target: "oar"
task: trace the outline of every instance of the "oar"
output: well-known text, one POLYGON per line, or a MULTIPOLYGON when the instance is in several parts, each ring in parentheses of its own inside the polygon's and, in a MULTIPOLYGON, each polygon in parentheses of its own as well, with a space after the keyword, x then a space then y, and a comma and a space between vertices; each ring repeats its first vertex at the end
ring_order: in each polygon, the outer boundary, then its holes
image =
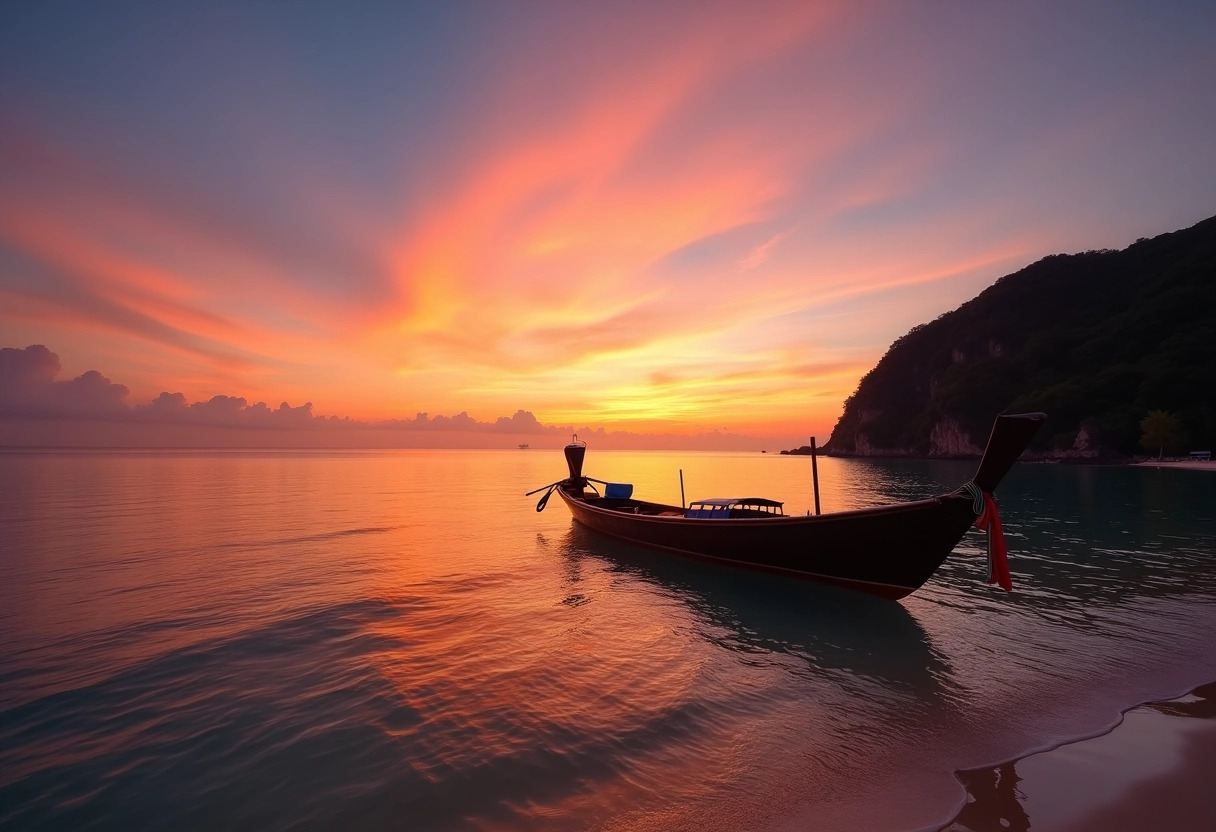
POLYGON ((549 487, 549 488, 537 503, 536 510, 538 513, 544 510, 551 495, 556 489, 558 484, 556 483, 549 487))
POLYGON ((530 496, 539 492, 553 487, 565 481, 564 478, 563 480, 559 480, 542 487, 533 490, 533 491, 528 492, 523 496, 530 496))
POLYGON ((984 492, 991 493, 1018 459, 1040 428, 1046 417, 1045 413, 1030 413, 1001 415, 996 418, 985 450, 973 482, 984 492))

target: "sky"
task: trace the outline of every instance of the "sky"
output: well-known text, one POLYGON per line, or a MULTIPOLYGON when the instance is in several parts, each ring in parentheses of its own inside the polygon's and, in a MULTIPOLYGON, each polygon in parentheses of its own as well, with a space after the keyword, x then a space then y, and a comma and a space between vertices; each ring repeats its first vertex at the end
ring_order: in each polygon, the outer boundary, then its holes
POLYGON ((997 279, 1049 254, 1115 247, 1194 224, 1216 212, 1216 4, 1204 2, 564 2, 73 2, 13 0, 0 7, 0 347, 45 385, 57 384, 60 415, 86 416, 102 404, 134 414, 160 400, 164 413, 211 402, 269 403, 269 410, 375 421, 458 416, 487 426, 504 417, 650 434, 827 439, 847 397, 897 337, 970 299, 997 279), (97 395, 71 413, 73 391, 97 395))

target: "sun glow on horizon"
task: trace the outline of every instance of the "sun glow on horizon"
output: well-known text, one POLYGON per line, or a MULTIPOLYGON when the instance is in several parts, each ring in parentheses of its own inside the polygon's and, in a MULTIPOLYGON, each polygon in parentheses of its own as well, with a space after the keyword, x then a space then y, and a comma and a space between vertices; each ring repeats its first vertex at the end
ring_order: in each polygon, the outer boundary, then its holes
POLYGON ((1120 245, 1202 219, 1216 185, 1216 101, 1198 79, 1216 74, 1203 34, 1216 30, 1209 13, 1159 35, 1144 34, 1130 11, 1084 22, 1101 30, 1103 46, 1057 43, 1038 26, 1044 10, 892 10, 864 4, 771 2, 662 7, 422 10, 430 28, 402 19, 351 21, 341 43, 321 18, 285 21, 236 5, 222 19, 187 11, 183 21, 116 6, 88 11, 66 24, 36 12, 0 28, 0 312, 4 346, 49 345, 72 376, 94 369, 128 387, 133 404, 175 391, 196 402, 220 395, 312 405, 317 413, 371 420, 466 412, 486 421, 527 409, 543 423, 670 433, 827 434, 859 380, 902 333, 966 301, 995 279, 1049 253, 1120 245), (1144 79, 1108 56, 1112 44, 1132 42, 1158 59, 1144 79), (1164 165, 1186 173, 1187 189, 1158 173, 1164 165), (1080 59, 1095 69, 1083 77, 1068 71, 1080 59), (64 38, 61 25, 91 36, 64 38))

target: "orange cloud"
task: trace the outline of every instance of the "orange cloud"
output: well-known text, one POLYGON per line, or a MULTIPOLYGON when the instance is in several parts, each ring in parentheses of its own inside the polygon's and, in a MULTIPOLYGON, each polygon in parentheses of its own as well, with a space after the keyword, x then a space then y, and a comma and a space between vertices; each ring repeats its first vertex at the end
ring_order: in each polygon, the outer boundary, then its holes
MULTIPOLYGON (((426 218, 387 250, 406 303, 387 311, 383 324, 365 341, 371 351, 395 354, 402 382, 427 386, 440 365, 457 377, 495 372, 511 379, 501 386, 515 390, 531 386, 534 394, 558 384, 577 399, 579 391, 558 380, 639 352, 663 353, 669 343, 704 328, 706 317, 722 317, 739 302, 721 293, 721 286, 677 288, 652 271, 662 259, 694 242, 764 220, 789 186, 785 167, 795 155, 787 142, 771 146, 769 154, 752 152, 766 131, 751 125, 717 129, 685 147, 670 148, 672 123, 683 111, 700 104, 713 85, 755 63, 770 61, 809 38, 822 14, 797 7, 772 16, 718 15, 681 42, 655 43, 605 74, 586 78, 579 100, 534 131, 498 113, 485 131, 493 140, 445 197, 429 204, 426 218)), ((538 69, 530 64, 502 84, 502 96, 509 101, 538 69)), ((485 394, 489 385, 479 382, 462 388, 468 394, 485 394)))
MULTIPOLYGON (((1027 109, 998 132, 979 116, 1038 96, 1020 92, 992 101, 972 82, 979 43, 1000 51, 1005 38, 979 15, 957 10, 912 20, 849 3, 761 3, 639 6, 560 4, 543 14, 502 13, 481 30, 444 31, 444 50, 359 52, 357 70, 297 54, 293 38, 310 36, 286 24, 280 41, 240 40, 222 62, 196 65, 155 89, 102 86, 83 104, 72 54, 55 53, 67 79, 55 88, 50 59, 7 77, 0 148, 0 322, 16 343, 54 343, 72 376, 103 365, 144 401, 168 387, 198 401, 240 390, 269 401, 312 401, 320 412, 371 418, 465 410, 482 419, 527 406, 545 423, 720 429, 725 413, 738 425, 829 426, 843 400, 896 336, 971 297, 993 279, 1106 224, 1047 213, 1043 170, 1068 170, 1101 126, 1135 127, 1127 113, 1154 112, 1167 124, 1173 78, 1144 83, 1136 108, 1060 108, 1048 127, 1022 134, 1027 109)), ((1185 113, 1203 113, 1195 85, 1185 113)), ((1080 195, 1087 168, 1066 180, 1080 195)), ((104 56, 88 55, 104 76, 104 56)))

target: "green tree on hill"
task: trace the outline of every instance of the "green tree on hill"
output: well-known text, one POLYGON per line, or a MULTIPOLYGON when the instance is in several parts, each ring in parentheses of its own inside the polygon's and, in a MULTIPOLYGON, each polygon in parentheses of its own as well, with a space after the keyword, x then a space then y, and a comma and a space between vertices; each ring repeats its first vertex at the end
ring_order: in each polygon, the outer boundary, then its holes
POLYGON ((1159 410, 1152 410, 1140 422, 1142 436, 1139 444, 1147 450, 1157 449, 1159 460, 1163 457, 1165 447, 1175 448, 1180 444, 1182 432, 1181 423, 1177 417, 1165 411, 1159 410))
POLYGON ((850 397, 824 451, 839 454, 929 455, 941 452, 948 437, 961 435, 980 447, 997 412, 1045 411, 1049 421, 1031 447, 1041 454, 1123 457, 1138 453, 1144 415, 1157 408, 1175 421, 1173 434, 1161 437, 1150 447, 1163 455, 1174 443, 1216 446, 1216 216, 1186 229, 1141 240, 1123 250, 1051 255, 999 280, 971 300, 898 338, 850 397))

